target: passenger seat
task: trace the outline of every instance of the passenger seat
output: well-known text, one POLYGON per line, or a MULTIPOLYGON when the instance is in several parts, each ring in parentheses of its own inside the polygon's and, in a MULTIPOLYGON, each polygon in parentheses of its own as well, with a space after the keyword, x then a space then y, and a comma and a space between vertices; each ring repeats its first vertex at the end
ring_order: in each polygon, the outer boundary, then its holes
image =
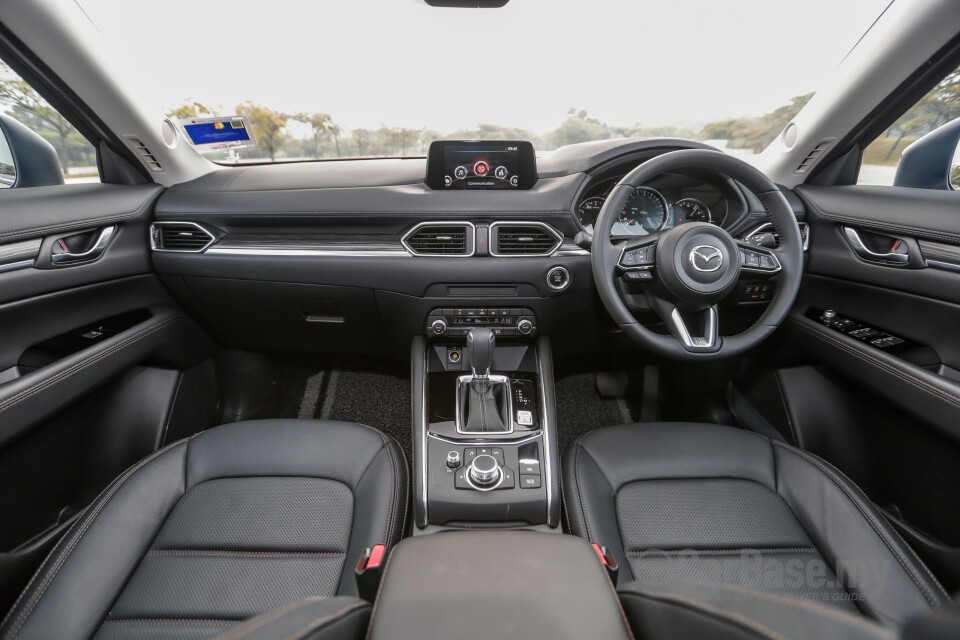
MULTIPOLYGON (((350 423, 306 420, 264 420, 221 426, 167 446, 124 472, 92 503, 45 560, 0 626, 0 639, 208 638, 258 614, 308 598, 358 595, 353 569, 366 548, 383 543, 389 549, 400 539, 406 523, 408 476, 402 451, 394 440, 370 427, 350 423)), ((370 609, 357 599, 356 606, 331 606, 351 618, 347 627, 364 630, 370 609)))

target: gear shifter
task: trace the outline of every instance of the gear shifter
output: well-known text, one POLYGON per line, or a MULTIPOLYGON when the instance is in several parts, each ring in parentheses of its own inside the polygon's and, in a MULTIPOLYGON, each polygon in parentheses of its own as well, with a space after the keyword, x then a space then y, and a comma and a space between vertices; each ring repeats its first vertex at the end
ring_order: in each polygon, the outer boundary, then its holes
POLYGON ((485 379, 489 377, 495 347, 496 337, 491 329, 486 328, 469 329, 466 339, 467 352, 474 379, 485 379))
POLYGON ((461 418, 467 432, 500 432, 509 431, 509 417, 507 413, 508 393, 508 385, 501 381, 492 381, 490 375, 496 340, 495 334, 488 328, 474 328, 469 331, 466 338, 466 350, 472 373, 467 390, 458 390, 458 394, 465 391, 464 414, 461 418))

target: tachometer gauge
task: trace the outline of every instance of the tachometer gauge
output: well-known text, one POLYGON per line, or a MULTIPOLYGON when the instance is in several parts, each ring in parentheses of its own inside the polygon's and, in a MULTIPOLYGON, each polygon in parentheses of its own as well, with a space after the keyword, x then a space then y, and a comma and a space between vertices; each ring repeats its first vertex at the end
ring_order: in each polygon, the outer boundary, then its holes
POLYGON ((668 218, 668 204, 664 197, 656 190, 646 187, 638 187, 632 195, 627 200, 613 229, 613 235, 643 235, 657 231, 663 228, 668 218))
POLYGON ((703 202, 694 198, 686 198, 676 202, 674 206, 676 209, 676 225, 693 222, 713 222, 711 211, 703 202))
POLYGON ((605 197, 592 197, 583 201, 579 208, 579 217, 582 225, 588 233, 592 233, 594 224, 605 201, 605 197))

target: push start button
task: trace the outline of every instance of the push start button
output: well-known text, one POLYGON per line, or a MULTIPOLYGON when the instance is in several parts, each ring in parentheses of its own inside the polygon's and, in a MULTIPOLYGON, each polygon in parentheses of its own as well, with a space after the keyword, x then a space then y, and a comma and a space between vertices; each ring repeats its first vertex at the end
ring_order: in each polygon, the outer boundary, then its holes
POLYGON ((546 280, 549 287, 555 290, 565 290, 569 285, 571 280, 571 276, 566 268, 561 266, 555 266, 548 271, 546 280))

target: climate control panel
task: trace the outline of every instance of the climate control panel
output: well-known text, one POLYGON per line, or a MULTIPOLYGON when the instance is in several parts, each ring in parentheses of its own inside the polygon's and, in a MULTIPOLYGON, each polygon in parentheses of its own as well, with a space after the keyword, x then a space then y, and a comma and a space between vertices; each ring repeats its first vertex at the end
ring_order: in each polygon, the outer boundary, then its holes
POLYGON ((471 328, 490 328, 497 337, 533 337, 537 331, 537 320, 533 311, 527 308, 503 307, 480 307, 458 308, 438 308, 431 311, 426 324, 426 335, 431 338, 456 337, 464 337, 471 328))

